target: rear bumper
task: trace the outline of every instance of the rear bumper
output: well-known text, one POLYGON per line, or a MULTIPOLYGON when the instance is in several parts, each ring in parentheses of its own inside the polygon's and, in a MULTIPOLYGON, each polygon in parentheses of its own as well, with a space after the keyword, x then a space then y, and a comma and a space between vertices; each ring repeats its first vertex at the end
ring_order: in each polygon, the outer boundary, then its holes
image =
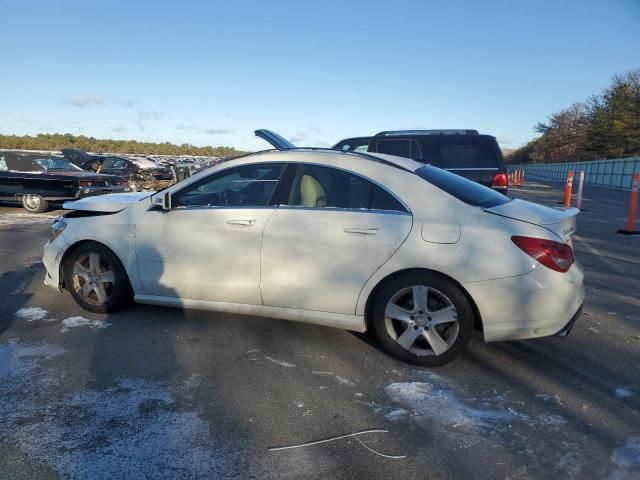
POLYGON ((566 325, 559 332, 555 334, 555 336, 560 337, 564 337, 568 336, 573 328, 573 327, 581 315, 583 306, 581 305, 578 310, 566 325))
POLYGON ((583 272, 579 264, 575 263, 566 274, 555 272, 541 265, 536 266, 532 272, 520 276, 479 282, 466 283, 464 286, 475 302, 482 318, 484 338, 486 342, 538 338, 556 335, 567 335, 579 316, 579 312, 584 300, 583 272))

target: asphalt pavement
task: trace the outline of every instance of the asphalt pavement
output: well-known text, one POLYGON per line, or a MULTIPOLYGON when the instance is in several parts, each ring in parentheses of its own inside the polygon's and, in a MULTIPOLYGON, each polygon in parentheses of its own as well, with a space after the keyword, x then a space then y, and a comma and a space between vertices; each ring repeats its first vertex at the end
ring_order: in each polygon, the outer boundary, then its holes
MULTIPOLYGON (((79 309, 68 293, 59 293, 43 285, 44 270, 39 257, 55 212, 34 216, 10 206, 0 206, 0 479, 180 478, 483 479, 640 479, 640 238, 616 234, 626 221, 628 192, 587 186, 574 242, 577 260, 585 267, 586 300, 583 314, 569 337, 486 344, 476 335, 465 354, 447 366, 429 370, 412 367, 387 356, 372 336, 291 322, 139 305, 116 315, 95 315, 79 309)), ((562 198, 561 185, 529 180, 525 186, 512 189, 512 195, 554 206, 562 198)))

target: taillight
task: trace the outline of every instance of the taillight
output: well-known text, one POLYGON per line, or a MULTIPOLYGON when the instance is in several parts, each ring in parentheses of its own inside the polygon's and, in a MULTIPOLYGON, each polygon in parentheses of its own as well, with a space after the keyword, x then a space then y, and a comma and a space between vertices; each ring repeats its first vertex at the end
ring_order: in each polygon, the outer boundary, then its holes
POLYGON ((508 175, 505 173, 498 173, 494 176, 492 184, 492 188, 500 187, 501 188, 506 188, 509 186, 508 175))
POLYGON ((545 266, 555 271, 562 272, 566 272, 574 262, 574 256, 572 248, 568 245, 563 243, 539 238, 520 236, 512 236, 511 239, 519 248, 545 266))
POLYGON ((81 180, 79 183, 80 186, 83 187, 88 187, 92 186, 92 182, 90 181, 81 180))

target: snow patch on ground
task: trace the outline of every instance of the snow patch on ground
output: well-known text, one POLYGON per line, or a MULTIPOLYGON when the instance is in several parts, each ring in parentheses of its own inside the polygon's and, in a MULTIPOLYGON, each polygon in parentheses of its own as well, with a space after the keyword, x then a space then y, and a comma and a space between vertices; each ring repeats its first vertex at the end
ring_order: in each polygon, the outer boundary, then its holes
POLYGON ((18 317, 27 319, 30 322, 34 321, 45 320, 50 312, 39 307, 24 307, 26 308, 21 308, 14 313, 18 317))
POLYGON ((611 456, 611 460, 616 466, 609 476, 609 480, 630 480, 640 478, 640 437, 633 437, 628 439, 625 445, 614 450, 611 456))
POLYGON ((263 357, 270 362, 274 363, 283 367, 292 368, 296 367, 296 365, 294 364, 289 363, 285 361, 276 359, 266 355, 263 357))
POLYGON ((216 437, 197 411, 190 410, 165 384, 133 378, 120 379, 112 388, 92 389, 69 392, 63 376, 51 366, 51 360, 67 352, 62 347, 45 343, 25 343, 15 340, 0 345, 0 442, 14 443, 27 458, 49 466, 62 478, 75 479, 110 478, 233 478, 238 476, 238 465, 243 461, 241 448, 216 437))
POLYGON ((67 332, 71 328, 87 326, 91 328, 98 328, 102 329, 107 328, 113 325, 103 320, 93 320, 86 318, 82 316, 74 316, 62 320, 62 324, 63 326, 60 331, 63 332, 67 332))
POLYGON ((614 394, 616 398, 621 399, 627 398, 632 396, 632 393, 629 388, 620 386, 622 387, 618 387, 614 390, 614 394))
POLYGON ((407 416, 408 414, 407 410, 400 408, 399 408, 385 414, 385 417, 387 420, 394 421, 407 416))
POLYGON ((31 372, 37 368, 41 360, 47 360, 65 353, 65 349, 56 345, 42 343, 38 344, 28 343, 22 343, 18 340, 12 340, 4 345, 0 345, 0 379, 16 381, 27 376, 31 372))

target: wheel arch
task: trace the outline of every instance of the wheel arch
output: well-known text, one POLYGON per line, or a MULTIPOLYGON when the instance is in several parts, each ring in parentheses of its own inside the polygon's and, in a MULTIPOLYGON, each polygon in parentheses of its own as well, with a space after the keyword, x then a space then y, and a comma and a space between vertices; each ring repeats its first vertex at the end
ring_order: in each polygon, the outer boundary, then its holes
POLYGON ((472 308, 474 316, 474 329, 483 333, 483 321, 479 310, 473 298, 460 282, 449 276, 439 271, 425 268, 408 268, 391 273, 379 281, 370 292, 365 304, 364 314, 366 327, 368 331, 373 329, 372 320, 372 310, 375 299, 378 293, 387 283, 404 274, 417 272, 432 273, 439 275, 450 281, 461 290, 469 302, 472 308))

